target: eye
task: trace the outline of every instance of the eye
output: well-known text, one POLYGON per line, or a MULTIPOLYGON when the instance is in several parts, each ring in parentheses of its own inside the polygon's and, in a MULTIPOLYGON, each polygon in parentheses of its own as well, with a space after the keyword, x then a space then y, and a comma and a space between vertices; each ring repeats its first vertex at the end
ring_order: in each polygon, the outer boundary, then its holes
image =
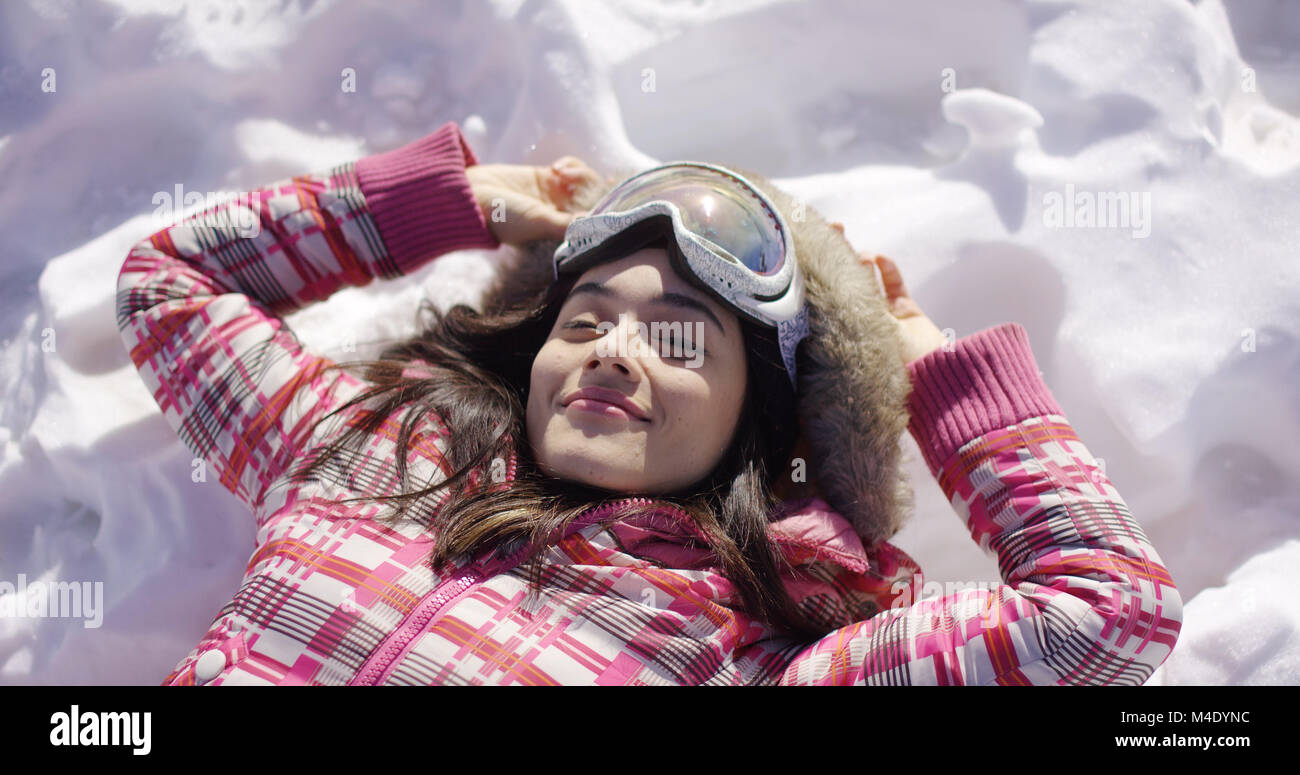
MULTIPOLYGON (((707 357, 710 351, 702 347, 697 347, 695 352, 686 353, 684 340, 678 337, 661 338, 657 340, 659 345, 656 349, 662 359, 677 361, 693 361, 697 355, 707 357), (675 355, 674 352, 683 352, 683 355, 675 355)), ((599 332, 599 328, 595 323, 585 320, 575 320, 565 323, 561 329, 592 330, 599 332)))
POLYGON ((666 340, 660 340, 660 357, 672 360, 689 360, 683 355, 680 356, 673 353, 684 352, 680 345, 680 340, 671 337, 666 340))
POLYGON ((668 337, 666 341, 661 338, 659 351, 662 358, 677 361, 693 361, 697 355, 707 357, 709 353, 706 349, 698 346, 694 352, 688 351, 683 340, 678 337, 668 337), (679 351, 683 355, 676 355, 679 351))

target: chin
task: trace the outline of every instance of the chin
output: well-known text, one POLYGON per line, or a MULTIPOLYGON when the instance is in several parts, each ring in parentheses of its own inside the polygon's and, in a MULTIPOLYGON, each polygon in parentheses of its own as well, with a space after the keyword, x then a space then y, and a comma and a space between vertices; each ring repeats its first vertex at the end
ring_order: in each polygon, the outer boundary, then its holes
POLYGON ((616 492, 636 492, 642 484, 627 472, 611 471, 589 458, 579 458, 561 461, 552 467, 554 476, 576 482, 586 486, 616 492))

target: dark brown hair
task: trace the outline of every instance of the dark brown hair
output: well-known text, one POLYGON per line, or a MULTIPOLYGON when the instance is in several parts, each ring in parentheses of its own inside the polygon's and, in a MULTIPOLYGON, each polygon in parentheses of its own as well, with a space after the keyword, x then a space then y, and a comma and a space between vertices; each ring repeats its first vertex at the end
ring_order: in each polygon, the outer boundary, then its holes
MULTIPOLYGON (((451 435, 444 454, 454 473, 425 489, 409 491, 406 456, 398 454, 398 474, 403 491, 394 495, 353 497, 343 502, 374 500, 396 504, 396 519, 406 515, 425 521, 436 537, 429 561, 437 572, 491 550, 501 554, 524 549, 532 592, 538 592, 546 580, 539 555, 560 537, 565 527, 589 508, 629 496, 549 476, 537 468, 527 441, 525 418, 532 363, 551 330, 576 278, 571 276, 552 283, 550 272, 533 269, 507 277, 481 311, 460 303, 443 314, 426 301, 420 311, 433 313, 433 321, 417 336, 384 350, 376 360, 332 364, 329 369, 359 369, 371 386, 317 422, 367 402, 375 402, 359 421, 325 447, 302 460, 292 476, 299 483, 326 470, 326 463, 353 441, 362 441, 408 403, 396 443, 399 450, 407 449, 414 426, 428 412, 442 419, 451 435), (516 477, 508 486, 490 487, 492 467, 511 458, 512 451, 518 454, 516 477), (405 368, 418 360, 431 377, 404 376, 405 368)), ((753 338, 764 333, 742 320, 746 342, 748 387, 734 437, 724 458, 702 481, 674 493, 653 496, 683 509, 701 529, 722 573, 735 585, 747 612, 786 632, 809 638, 825 633, 792 602, 780 577, 784 560, 770 539, 767 524, 780 506, 769 485, 769 464, 786 460, 793 440, 775 432, 761 386, 771 379, 772 370, 761 368, 753 338)), ((523 260, 544 259, 555 244, 537 243, 523 260)), ((623 519, 638 509, 632 508, 615 516, 623 519)))

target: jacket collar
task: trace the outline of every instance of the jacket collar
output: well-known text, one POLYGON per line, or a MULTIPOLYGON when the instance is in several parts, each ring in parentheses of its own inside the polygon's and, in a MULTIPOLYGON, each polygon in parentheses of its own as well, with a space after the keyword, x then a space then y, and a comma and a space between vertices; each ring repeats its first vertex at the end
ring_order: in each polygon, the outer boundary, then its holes
MULTIPOLYGON (((881 611, 917 598, 923 578, 917 563, 901 549, 882 539, 865 545, 854 525, 811 488, 804 488, 794 497, 785 496, 769 523, 769 535, 785 562, 781 578, 789 596, 804 612, 829 630, 870 618, 881 611)), ((676 506, 661 499, 629 497, 622 502, 640 502, 654 505, 613 522, 607 527, 624 552, 669 568, 684 570, 717 570, 717 560, 703 531, 690 516, 676 506)), ((577 522, 587 524, 618 509, 613 503, 584 514, 577 522)), ((517 475, 517 449, 512 452, 502 487, 509 487, 517 475)))
MULTIPOLYGON (((920 580, 919 567, 906 553, 885 541, 865 546, 850 522, 818 496, 785 501, 768 526, 770 537, 789 567, 781 575, 787 591, 795 603, 818 618, 829 629, 869 618, 882 610, 912 598, 912 585, 920 580)), ((658 508, 629 516, 611 524, 608 528, 625 552, 667 567, 685 570, 716 569, 717 563, 703 532, 687 514, 665 501, 652 501, 658 508)))

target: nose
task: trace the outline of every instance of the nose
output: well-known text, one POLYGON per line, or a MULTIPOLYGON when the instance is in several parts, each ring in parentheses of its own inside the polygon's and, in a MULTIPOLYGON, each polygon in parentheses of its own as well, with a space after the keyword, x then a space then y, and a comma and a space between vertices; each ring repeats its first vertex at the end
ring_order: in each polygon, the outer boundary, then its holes
POLYGON ((593 350, 587 361, 587 370, 598 370, 610 367, 625 377, 632 377, 640 367, 636 363, 638 354, 649 345, 641 340, 640 327, 633 317, 626 314, 620 314, 618 322, 614 324, 603 324, 607 329, 603 336, 593 341, 593 350))
POLYGON ((630 377, 633 372, 623 357, 603 357, 595 356, 587 363, 587 370, 592 371, 598 371, 603 370, 607 366, 618 372, 625 377, 630 377))

